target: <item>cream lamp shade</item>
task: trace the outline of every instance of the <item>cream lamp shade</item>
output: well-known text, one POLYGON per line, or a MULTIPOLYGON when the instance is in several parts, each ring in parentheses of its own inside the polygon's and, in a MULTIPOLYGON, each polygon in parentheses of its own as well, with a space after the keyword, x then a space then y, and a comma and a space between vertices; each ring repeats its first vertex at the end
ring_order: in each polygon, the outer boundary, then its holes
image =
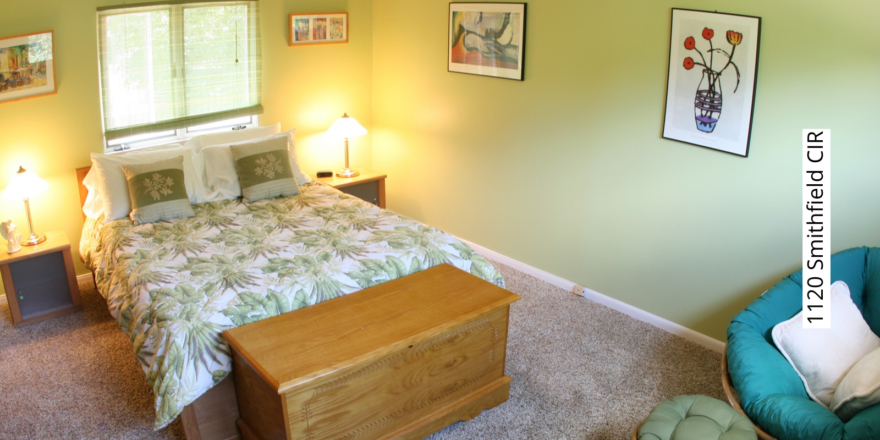
POLYGON ((7 200, 22 200, 31 198, 33 196, 41 193, 48 189, 48 183, 33 172, 20 167, 19 171, 11 178, 9 183, 2 193, 2 197, 7 200))
POLYGON ((342 117, 336 120, 327 131, 328 135, 335 138, 345 138, 345 169, 336 172, 336 176, 340 177, 349 178, 360 175, 358 171, 349 168, 348 139, 361 136, 367 134, 367 130, 354 119, 350 117, 345 113, 342 117))
POLYGON ((29 199, 33 196, 41 193, 48 189, 48 183, 32 172, 20 167, 17 173, 13 175, 9 183, 2 193, 2 197, 7 200, 23 200, 25 204, 30 231, 30 235, 27 239, 23 240, 21 244, 26 245, 35 245, 46 240, 46 235, 39 236, 34 233, 29 206, 29 199))
POLYGON ((335 121, 327 131, 327 134, 336 138, 352 138, 362 136, 367 134, 367 130, 353 118, 348 116, 347 113, 335 121))

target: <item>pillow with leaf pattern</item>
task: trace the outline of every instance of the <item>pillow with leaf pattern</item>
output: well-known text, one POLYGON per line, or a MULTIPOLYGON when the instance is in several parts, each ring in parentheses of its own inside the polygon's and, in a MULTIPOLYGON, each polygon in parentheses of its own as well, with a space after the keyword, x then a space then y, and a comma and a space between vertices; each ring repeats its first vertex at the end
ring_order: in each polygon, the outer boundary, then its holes
POLYGON ((230 145, 234 160, 244 202, 252 202, 263 199, 300 194, 300 190, 294 177, 289 159, 287 145, 288 140, 286 136, 280 136, 248 142, 243 142, 230 145))
POLYGON ((132 209, 129 217, 137 224, 149 223, 183 217, 190 217, 195 215, 186 191, 184 169, 184 156, 176 156, 171 158, 147 164, 136 164, 122 166, 128 185, 132 209))

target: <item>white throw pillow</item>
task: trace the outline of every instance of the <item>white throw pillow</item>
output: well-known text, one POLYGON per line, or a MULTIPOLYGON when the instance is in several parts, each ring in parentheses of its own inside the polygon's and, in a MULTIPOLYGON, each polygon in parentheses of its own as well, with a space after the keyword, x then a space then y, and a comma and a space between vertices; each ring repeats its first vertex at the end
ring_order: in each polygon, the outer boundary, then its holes
POLYGON ((103 202, 103 212, 105 216, 105 223, 127 217, 131 211, 131 205, 127 182, 122 170, 122 165, 129 165, 146 164, 173 157, 183 155, 184 161, 185 182, 187 193, 191 203, 205 203, 205 192, 200 178, 193 165, 194 152, 190 149, 178 146, 177 148, 157 149, 120 154, 108 155, 92 153, 92 169, 96 171, 97 191, 103 202))
POLYGON ((280 122, 270 125, 241 130, 230 130, 218 133, 212 133, 194 137, 187 141, 184 146, 191 148, 198 154, 205 147, 216 145, 223 145, 261 138, 280 133, 280 122))
POLYGON ((830 407, 844 422, 848 421, 861 411, 876 404, 880 403, 880 348, 872 351, 857 362, 846 375, 837 388, 831 401, 830 407))
POLYGON ((239 198, 241 195, 241 191, 233 155, 229 145, 216 145, 204 147, 199 154, 203 157, 205 169, 205 180, 206 198, 208 202, 239 198))
POLYGON ((880 346, 880 338, 873 333, 851 298, 848 286, 842 281, 837 281, 830 287, 830 310, 831 329, 804 329, 802 323, 802 311, 789 320, 778 324, 772 329, 772 337, 777 347, 792 365, 802 380, 810 397, 825 407, 829 407, 835 391, 849 370, 863 357, 880 346))

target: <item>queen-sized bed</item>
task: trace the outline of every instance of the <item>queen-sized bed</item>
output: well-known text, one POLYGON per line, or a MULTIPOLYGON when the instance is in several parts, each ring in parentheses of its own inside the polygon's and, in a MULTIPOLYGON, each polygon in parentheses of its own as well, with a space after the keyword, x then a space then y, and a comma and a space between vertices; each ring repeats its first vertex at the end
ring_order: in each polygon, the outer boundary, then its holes
POLYGON ((88 268, 93 271, 98 290, 106 299, 110 311, 128 337, 156 397, 156 428, 164 427, 182 413, 185 429, 189 438, 227 438, 236 436, 234 423, 237 418, 229 350, 220 333, 225 330, 344 295, 445 262, 503 287, 502 276, 489 262, 453 236, 390 211, 384 210, 318 182, 301 185, 302 194, 244 203, 238 199, 192 205, 196 216, 139 225, 125 219, 105 223, 103 219, 86 218, 79 253, 88 268))

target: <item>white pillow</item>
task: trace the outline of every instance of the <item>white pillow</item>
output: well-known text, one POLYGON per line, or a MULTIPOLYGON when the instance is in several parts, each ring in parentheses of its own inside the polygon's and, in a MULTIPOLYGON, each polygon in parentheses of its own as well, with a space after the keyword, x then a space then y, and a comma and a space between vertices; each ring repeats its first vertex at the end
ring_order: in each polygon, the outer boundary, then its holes
POLYGON ((296 129, 292 129, 284 133, 288 134, 288 149, 292 170, 296 181, 298 185, 304 185, 312 181, 312 180, 307 174, 303 173, 298 163, 298 159, 295 144, 295 133, 296 129))
POLYGON ((131 204, 126 180, 121 167, 125 165, 146 164, 176 156, 184 155, 184 170, 187 193, 191 203, 205 203, 205 191, 200 178, 193 165, 194 150, 178 146, 177 148, 159 149, 152 149, 148 151, 138 151, 125 154, 108 155, 92 153, 92 169, 96 171, 96 184, 98 193, 103 200, 103 212, 105 216, 105 223, 127 217, 131 211, 131 204))
POLYGON ((217 201, 241 197, 241 190, 233 156, 229 146, 249 143, 258 140, 266 140, 283 136, 287 136, 289 158, 293 175, 299 186, 311 182, 310 177, 303 173, 299 166, 295 148, 295 128, 286 132, 262 138, 222 145, 213 145, 203 147, 199 154, 204 162, 205 175, 204 184, 207 201, 217 201))
MULTIPOLYGON (((82 183, 86 187, 88 195, 86 200, 83 205, 83 212, 86 216, 94 219, 98 219, 104 211, 104 200, 102 195, 101 195, 97 169, 93 166, 86 175, 82 183)), ((181 148, 182 144, 168 144, 144 148, 133 151, 114 153, 114 155, 118 156, 137 155, 145 152, 156 151, 181 148)), ((196 172, 199 168, 196 164, 196 172)))
POLYGON ((82 183, 86 188, 88 192, 87 198, 82 208, 83 212, 86 216, 97 220, 103 212, 103 199, 98 191, 97 169, 93 166, 86 175, 82 183))
POLYGON ((233 156, 229 145, 216 145, 204 147, 199 154, 203 157, 205 169, 205 181, 206 197, 207 201, 217 201, 241 197, 241 191, 233 156))
POLYGON ((853 366, 840 383, 833 396, 830 406, 835 413, 844 421, 848 421, 864 409, 880 403, 880 348, 872 351, 861 359, 853 366))
POLYGON ((184 146, 191 148, 197 153, 207 146, 218 145, 223 145, 261 138, 280 133, 280 122, 272 125, 240 130, 230 130, 218 133, 207 134, 194 137, 187 141, 184 146))
POLYGON ((802 311, 789 320, 776 325, 772 331, 773 340, 777 347, 792 365, 802 380, 810 397, 825 407, 829 407, 835 391, 849 370, 863 357, 880 346, 880 338, 872 332, 851 298, 848 286, 842 281, 837 281, 830 287, 830 310, 831 329, 804 329, 802 323, 802 311))

